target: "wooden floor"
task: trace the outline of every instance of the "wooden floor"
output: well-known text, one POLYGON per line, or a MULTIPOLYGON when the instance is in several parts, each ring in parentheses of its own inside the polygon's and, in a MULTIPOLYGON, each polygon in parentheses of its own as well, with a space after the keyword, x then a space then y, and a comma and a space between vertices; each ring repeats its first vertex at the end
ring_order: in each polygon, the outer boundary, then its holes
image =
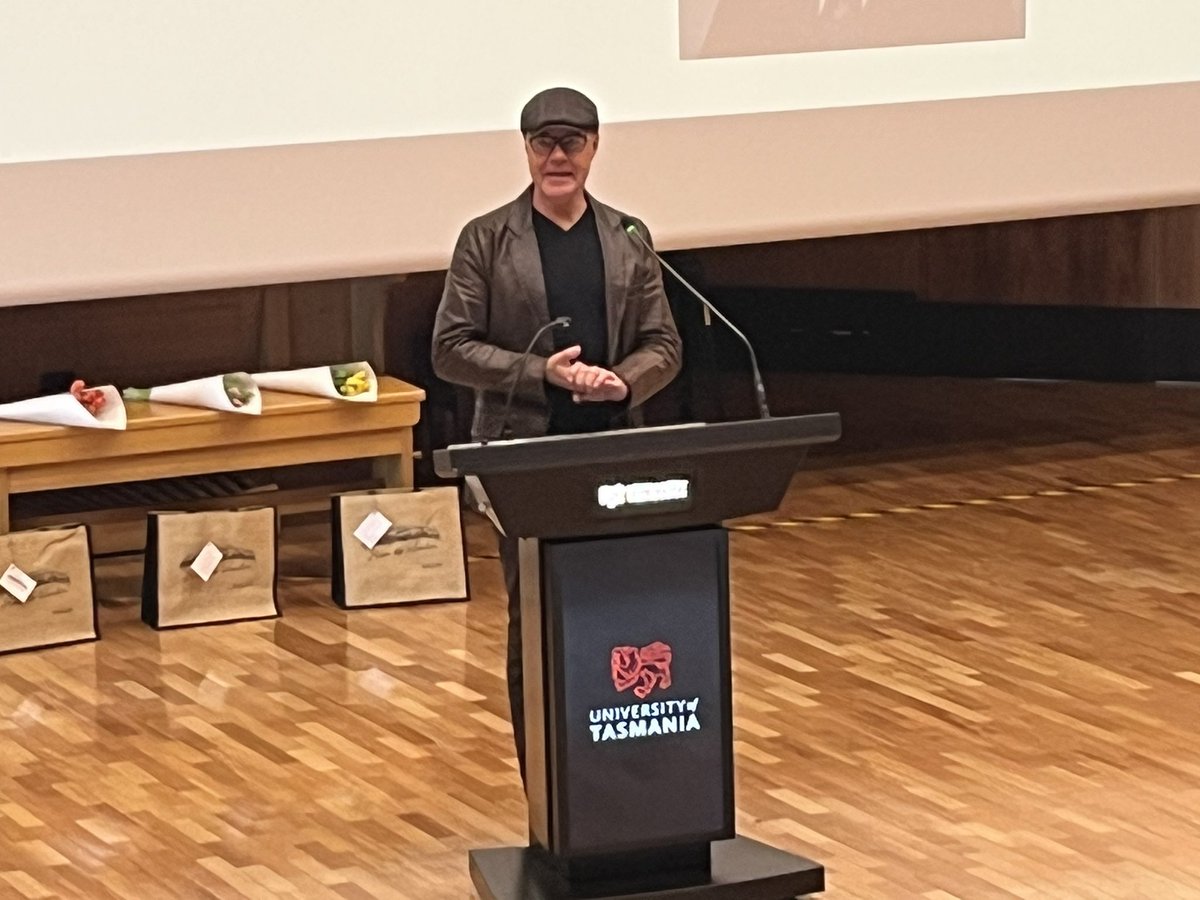
MULTIPOLYGON (((736 523, 732 539, 738 823, 740 832, 824 862, 831 898, 1200 898, 1200 523, 1200 391, 1140 386, 831 379, 807 379, 797 408, 845 409, 848 439, 799 474, 781 512, 736 523)), ((137 621, 138 559, 100 564, 102 642, 0 658, 0 898, 469 898, 467 849, 522 841, 525 813, 510 742, 503 678, 503 609, 494 544, 482 522, 470 522, 472 602, 345 614, 329 604, 324 531, 316 525, 284 531, 282 619, 155 634, 137 621)))

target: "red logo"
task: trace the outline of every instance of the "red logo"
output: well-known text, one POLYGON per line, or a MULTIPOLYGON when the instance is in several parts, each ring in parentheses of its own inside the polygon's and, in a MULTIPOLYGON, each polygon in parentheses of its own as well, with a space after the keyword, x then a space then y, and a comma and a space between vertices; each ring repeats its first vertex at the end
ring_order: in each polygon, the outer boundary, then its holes
POLYGON ((670 667, 672 659, 672 651, 669 645, 660 641, 655 641, 641 648, 630 646, 619 646, 612 649, 611 656, 611 670, 614 687, 622 693, 632 687, 634 695, 643 700, 657 687, 665 689, 672 685, 670 667))

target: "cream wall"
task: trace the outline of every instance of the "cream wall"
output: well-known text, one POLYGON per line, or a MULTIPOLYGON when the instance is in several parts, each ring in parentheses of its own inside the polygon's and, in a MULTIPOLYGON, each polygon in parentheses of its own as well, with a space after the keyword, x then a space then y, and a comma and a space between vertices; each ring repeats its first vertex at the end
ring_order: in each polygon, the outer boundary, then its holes
MULTIPOLYGON (((605 121, 633 121, 883 104, 1200 80, 1200 5, 1194 0, 1028 0, 1027 38, 1018 40, 724 59, 680 61, 677 0, 519 0, 95 0, 3 0, 0 17, 0 162, 9 162, 511 129, 523 99, 550 82, 576 84, 597 97, 605 121)), ((854 5, 888 0, 822 0, 827 15, 852 14, 854 5)))

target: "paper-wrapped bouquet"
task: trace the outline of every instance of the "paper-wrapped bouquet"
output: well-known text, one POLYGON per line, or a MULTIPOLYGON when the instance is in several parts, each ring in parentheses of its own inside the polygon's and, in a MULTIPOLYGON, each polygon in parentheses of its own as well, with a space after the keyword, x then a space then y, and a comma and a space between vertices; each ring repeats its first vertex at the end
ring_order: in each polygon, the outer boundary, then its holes
POLYGON ((253 374, 252 378, 260 388, 362 402, 375 402, 378 397, 378 380, 371 366, 365 361, 333 365, 312 367, 253 374))
POLYGON ((0 420, 18 421, 33 423, 119 430, 126 429, 126 411, 118 391, 113 385, 88 386, 81 380, 76 380, 67 392, 26 399, 0 405, 0 420))
POLYGON ((150 401, 205 408, 252 415, 262 414, 262 401, 258 386, 249 374, 242 372, 234 372, 148 388, 128 388, 122 393, 126 400, 150 401))

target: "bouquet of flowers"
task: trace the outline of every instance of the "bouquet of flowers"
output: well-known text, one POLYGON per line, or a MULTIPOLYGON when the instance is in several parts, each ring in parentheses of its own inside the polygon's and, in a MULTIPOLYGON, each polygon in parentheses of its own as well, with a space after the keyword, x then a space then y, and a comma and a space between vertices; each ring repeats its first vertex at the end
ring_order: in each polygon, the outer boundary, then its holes
POLYGON ((119 430, 126 429, 126 411, 117 389, 113 385, 87 386, 83 380, 75 380, 67 392, 32 398, 0 405, 0 420, 20 421, 34 423, 119 430))
POLYGON ((121 395, 127 400, 138 401, 150 401, 189 406, 193 406, 258 416, 262 410, 261 394, 252 377, 245 372, 234 372, 148 388, 126 388, 121 395))
POLYGON ((261 373, 251 376, 260 388, 313 395, 360 402, 375 402, 378 397, 378 380, 370 364, 364 361, 341 364, 261 373))

